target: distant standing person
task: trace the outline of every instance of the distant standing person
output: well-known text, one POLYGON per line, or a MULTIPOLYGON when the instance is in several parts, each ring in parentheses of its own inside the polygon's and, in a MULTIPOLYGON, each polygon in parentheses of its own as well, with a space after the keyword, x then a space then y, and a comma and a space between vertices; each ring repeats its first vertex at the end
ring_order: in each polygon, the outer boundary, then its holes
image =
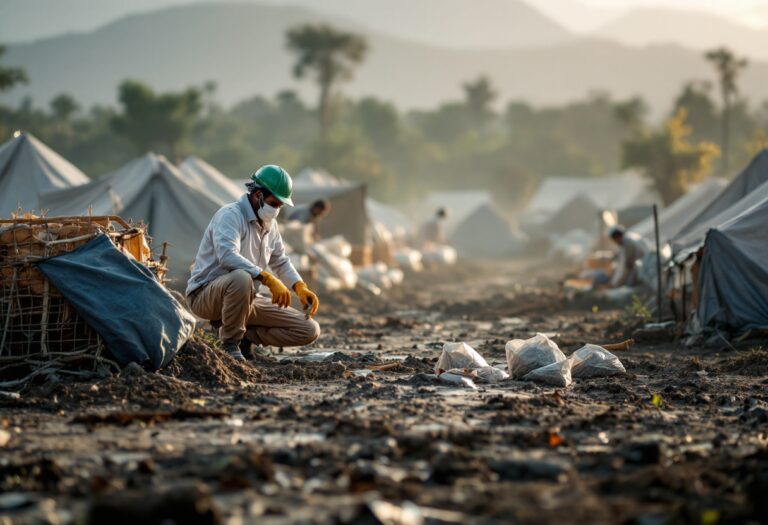
POLYGON ((320 221, 330 213, 331 209, 331 205, 329 201, 325 199, 315 200, 311 205, 304 205, 295 207, 293 211, 288 216, 288 221, 298 221, 304 224, 309 224, 313 225, 313 239, 316 241, 320 240, 320 236, 319 225, 320 221))
POLYGON ((200 245, 186 290, 187 302, 193 313, 219 327, 219 337, 226 352, 235 359, 245 361, 243 350, 250 353, 252 344, 281 347, 308 345, 318 338, 320 331, 318 323, 312 319, 319 307, 318 298, 306 285, 288 258, 276 221, 282 205, 292 206, 292 181, 290 175, 280 166, 266 165, 255 172, 246 186, 247 192, 237 201, 221 208, 210 221, 200 245), (292 288, 306 309, 306 314, 290 308, 291 296, 287 285, 292 288), (271 298, 259 292, 262 286, 270 291, 271 298), (276 277, 266 270, 275 271, 276 277))
POLYGON ((643 258, 648 252, 649 248, 643 238, 637 234, 630 232, 626 232, 625 228, 621 225, 617 225, 610 228, 608 233, 610 238, 620 247, 620 253, 618 262, 610 283, 612 287, 631 286, 638 284, 637 262, 643 258))
POLYGON ((431 245, 442 245, 446 243, 445 227, 444 225, 447 214, 446 210, 443 208, 439 208, 436 212, 434 216, 423 224, 420 231, 420 238, 422 245, 426 246, 431 245))

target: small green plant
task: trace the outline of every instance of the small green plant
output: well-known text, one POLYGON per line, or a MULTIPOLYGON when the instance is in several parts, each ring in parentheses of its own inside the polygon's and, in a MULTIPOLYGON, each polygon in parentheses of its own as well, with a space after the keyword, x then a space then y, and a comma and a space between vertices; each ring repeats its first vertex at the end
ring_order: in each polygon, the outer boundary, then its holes
POLYGON ((625 307, 625 316, 630 319, 641 319, 647 322, 651 319, 652 315, 650 311, 636 294, 633 294, 631 303, 625 307))

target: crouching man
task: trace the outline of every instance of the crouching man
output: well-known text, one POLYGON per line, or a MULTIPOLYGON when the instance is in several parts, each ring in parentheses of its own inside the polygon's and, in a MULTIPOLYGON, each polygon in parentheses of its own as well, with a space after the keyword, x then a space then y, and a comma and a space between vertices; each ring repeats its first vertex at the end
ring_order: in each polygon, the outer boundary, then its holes
POLYGON ((262 346, 299 346, 313 343, 321 333, 318 323, 312 319, 319 307, 318 298, 306 285, 289 260, 275 219, 283 205, 293 206, 291 176, 279 166, 266 165, 253 174, 246 185, 247 191, 238 201, 222 207, 213 217, 205 232, 198 250, 186 291, 188 305, 197 316, 211 321, 214 326, 219 326, 219 337, 226 352, 237 360, 245 360, 242 350, 250 351, 251 344, 262 346), (291 295, 287 286, 292 287, 305 309, 304 313, 290 307, 291 295), (271 298, 262 294, 259 290, 270 291, 271 298))

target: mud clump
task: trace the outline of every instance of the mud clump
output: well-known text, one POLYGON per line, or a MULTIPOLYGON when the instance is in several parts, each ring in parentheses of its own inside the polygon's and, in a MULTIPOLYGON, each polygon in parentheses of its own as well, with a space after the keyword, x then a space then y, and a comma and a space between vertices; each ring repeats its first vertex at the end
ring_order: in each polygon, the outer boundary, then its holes
POLYGON ((161 371, 161 374, 209 387, 226 387, 239 386, 245 383, 253 383, 262 381, 262 375, 260 371, 250 364, 237 361, 222 351, 208 345, 198 337, 193 337, 180 351, 171 363, 161 371))

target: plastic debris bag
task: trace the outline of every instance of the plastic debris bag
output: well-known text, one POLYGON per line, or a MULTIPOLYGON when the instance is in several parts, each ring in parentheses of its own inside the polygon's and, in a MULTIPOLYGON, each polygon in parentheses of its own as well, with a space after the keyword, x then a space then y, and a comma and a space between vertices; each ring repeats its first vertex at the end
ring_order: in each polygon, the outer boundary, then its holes
POLYGON ((559 387, 569 387, 572 383, 571 361, 567 360, 562 360, 536 369, 526 374, 522 379, 546 384, 559 387))
POLYGON ((435 366, 435 370, 438 375, 441 372, 456 369, 476 369, 490 366, 484 358, 475 350, 470 346, 462 342, 460 343, 444 343, 442 352, 435 366))
POLYGON ((467 388, 475 389, 477 388, 472 379, 463 375, 458 373, 447 372, 437 373, 436 377, 439 381, 467 388))
POLYGON ((485 359, 475 350, 470 346, 463 342, 461 343, 446 343, 444 344, 442 353, 435 367, 436 374, 440 376, 446 374, 461 376, 480 382, 489 383, 495 383, 509 378, 509 376, 505 371, 489 365, 485 359))
POLYGON ((566 358, 555 342, 551 341, 545 334, 537 333, 534 337, 524 340, 518 339, 512 340, 506 343, 505 348, 508 367, 508 371, 511 377, 517 379, 522 378, 530 372, 545 366, 566 360, 566 358))
POLYGON ((607 350, 597 345, 592 344, 588 344, 573 353, 569 358, 571 365, 571 373, 573 377, 578 378, 604 377, 609 376, 626 373, 625 369, 619 358, 607 350))
POLYGON ((498 368, 491 366, 478 368, 472 371, 472 375, 477 381, 487 383, 496 383, 507 379, 510 377, 508 373, 498 368))

